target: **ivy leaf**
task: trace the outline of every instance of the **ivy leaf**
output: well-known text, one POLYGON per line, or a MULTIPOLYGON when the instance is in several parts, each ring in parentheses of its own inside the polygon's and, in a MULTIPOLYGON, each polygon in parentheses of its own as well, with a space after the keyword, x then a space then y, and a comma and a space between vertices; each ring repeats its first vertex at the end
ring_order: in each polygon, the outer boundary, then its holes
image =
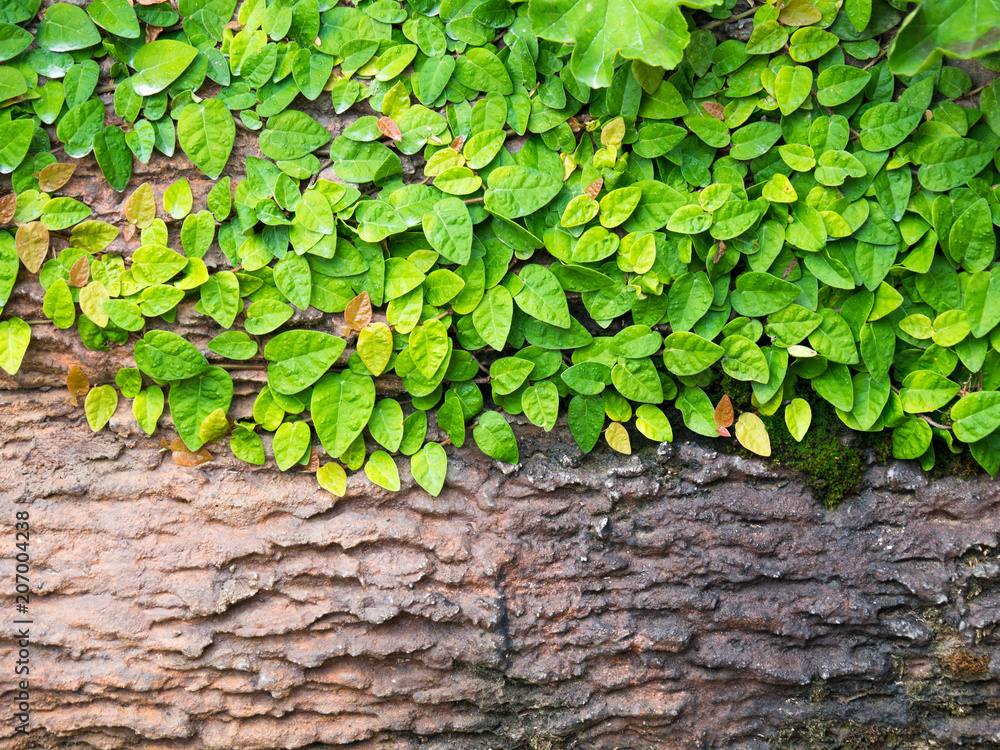
POLYGON ((188 105, 181 111, 177 126, 177 138, 183 150, 195 165, 211 179, 216 180, 224 170, 234 145, 236 127, 231 112, 224 102, 215 98, 188 105))
POLYGON ((131 39, 138 38, 140 34, 140 28, 135 11, 127 0, 95 0, 87 5, 87 12, 96 24, 113 35, 131 39))
POLYGON ((40 48, 56 53, 80 50, 100 43, 101 39, 99 31, 83 9, 67 3, 58 2, 49 6, 37 30, 36 41, 40 48))
POLYGON ((1000 50, 1000 36, 995 33, 1000 24, 1000 5, 992 1, 970 0, 924 0, 903 22, 889 48, 888 62, 890 70, 897 75, 912 76, 931 67, 945 55, 962 59, 972 59, 1000 50))
POLYGON ((153 385, 137 394, 132 405, 134 415, 141 429, 148 435, 152 435, 156 428, 159 419, 163 412, 165 400, 163 392, 160 387, 153 385))
POLYGON ((444 449, 440 444, 432 442, 427 444, 411 457, 411 472, 416 482, 426 491, 434 497, 439 496, 443 488, 447 472, 447 455, 444 449))
POLYGON ((422 218, 422 227, 429 243, 442 256, 453 263, 465 266, 470 260, 473 238, 473 226, 468 209, 462 200, 454 197, 449 197, 435 203, 431 211, 424 214, 422 218))
POLYGON ((337 463, 331 462, 323 465, 317 470, 317 479, 321 487, 338 497, 343 497, 346 492, 347 484, 347 479, 344 467, 337 463))
POLYGON ((295 394, 314 384, 334 363, 346 347, 346 340, 323 332, 311 330, 290 330, 277 335, 268 342, 264 350, 264 356, 270 363, 268 367, 268 384, 274 392, 281 394, 295 394))
POLYGON ((209 368, 209 363, 194 345, 175 333, 155 330, 147 333, 144 338, 136 342, 134 354, 136 364, 140 370, 151 377, 159 380, 176 381, 192 378, 200 374, 209 368))
POLYGON ((784 416, 785 422, 789 432, 796 441, 801 442, 807 432, 812 420, 812 415, 811 408, 808 402, 800 398, 795 398, 785 408, 784 416))
POLYGON ((473 428, 473 437, 480 450, 489 457, 508 464, 516 464, 519 460, 519 454, 516 439, 510 425, 502 415, 494 411, 487 411, 480 416, 479 423, 473 428))
POLYGON ((228 411, 233 396, 233 381, 226 371, 216 367, 210 367, 197 376, 182 380, 171 385, 169 395, 170 412, 177 430, 186 447, 191 451, 198 451, 205 442, 201 436, 201 426, 208 417, 219 408, 224 412, 228 411))
POLYGON ((530 264, 521 269, 519 276, 524 286, 512 298, 524 312, 542 322, 564 329, 570 328, 571 322, 566 295, 555 275, 546 267, 536 264, 530 264))
POLYGON ((15 375, 19 369, 22 361, 31 339, 31 330, 29 324, 18 318, 0 321, 0 367, 10 375, 15 375))
POLYGON ((114 190, 121 192, 126 188, 132 175, 133 163, 133 156, 126 143, 125 135, 119 127, 108 126, 94 136, 94 154, 104 176, 108 183, 114 190))
POLYGON ((679 7, 704 8, 714 4, 714 0, 530 0, 529 15, 534 33, 543 39, 572 44, 571 67, 575 78, 593 89, 611 86, 615 53, 631 60, 641 60, 650 65, 672 70, 681 62, 683 51, 690 41, 687 22, 679 7))
POLYGON ((358 336, 357 351, 360 358, 373 376, 377 377, 385 371, 393 351, 393 339, 392 332, 386 324, 380 322, 371 325, 363 329, 358 336))
POLYGON ((164 90, 182 75, 198 54, 197 49, 183 42, 172 40, 157 40, 142 46, 135 55, 132 65, 136 72, 131 79, 133 91, 140 96, 151 96, 164 90))
POLYGON ((367 477, 375 484, 392 492, 398 491, 401 486, 397 467, 391 456, 384 451, 375 451, 365 465, 364 470, 367 477))
POLYGON ((334 457, 343 455, 368 423, 375 403, 375 387, 371 377, 345 371, 341 373, 328 373, 322 377, 313 390, 310 407, 317 435, 327 452, 334 457))
POLYGON ((88 393, 85 402, 85 411, 88 422, 93 432, 97 432, 107 425, 117 408, 118 400, 118 393, 111 385, 102 385, 95 388, 88 393))
POLYGON ((279 426, 274 436, 273 447, 276 463, 281 471, 286 471, 301 460, 310 447, 311 432, 308 423, 301 421, 285 422, 279 426))
POLYGON ((760 456, 767 457, 771 455, 771 446, 766 427, 760 417, 750 412, 741 414, 735 425, 736 438, 744 448, 760 456))

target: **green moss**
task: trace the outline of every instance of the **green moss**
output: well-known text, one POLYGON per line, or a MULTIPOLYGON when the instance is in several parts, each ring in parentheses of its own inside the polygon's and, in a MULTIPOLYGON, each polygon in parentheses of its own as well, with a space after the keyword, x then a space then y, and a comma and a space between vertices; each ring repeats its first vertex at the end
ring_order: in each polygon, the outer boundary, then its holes
MULTIPOLYGON (((799 473, 818 499, 828 508, 834 508, 845 498, 859 490, 867 467, 865 453, 871 449, 877 462, 886 463, 892 459, 890 432, 866 433, 851 432, 846 429, 830 404, 810 393, 798 394, 809 402, 813 413, 812 425, 801 442, 796 441, 789 432, 785 423, 782 408, 773 416, 762 416, 770 437, 772 451, 771 460, 775 463, 790 468, 799 473)), ((754 409, 750 399, 752 392, 750 385, 723 375, 708 390, 714 404, 724 394, 729 394, 737 413, 754 409)), ((730 444, 732 450, 748 457, 752 455, 734 442, 730 444)))

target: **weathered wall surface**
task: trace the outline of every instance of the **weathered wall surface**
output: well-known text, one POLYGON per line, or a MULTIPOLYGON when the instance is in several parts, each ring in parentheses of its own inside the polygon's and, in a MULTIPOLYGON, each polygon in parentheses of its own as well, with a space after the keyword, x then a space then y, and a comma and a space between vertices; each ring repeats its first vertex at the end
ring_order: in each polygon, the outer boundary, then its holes
MULTIPOLYGON (((994 747, 1000 746, 1000 567, 997 556, 1000 496, 993 482, 927 481, 909 464, 872 468, 862 494, 833 511, 823 510, 797 482, 765 466, 689 443, 627 459, 600 454, 583 459, 561 428, 546 437, 521 427, 523 466, 506 475, 472 448, 449 449, 449 481, 440 499, 430 498, 404 474, 404 491, 392 496, 357 478, 341 501, 317 488, 311 476, 242 465, 227 457, 194 469, 180 468, 134 427, 124 402, 110 430, 92 437, 81 412, 61 391, 29 389, 0 393, 0 515, 7 530, 18 508, 31 512, 34 731, 26 741, 11 732, 11 628, 3 630, 0 746, 18 748, 284 748, 348 744, 361 748, 575 748, 994 747)), ((10 533, 5 533, 2 612, 11 621, 10 533)))

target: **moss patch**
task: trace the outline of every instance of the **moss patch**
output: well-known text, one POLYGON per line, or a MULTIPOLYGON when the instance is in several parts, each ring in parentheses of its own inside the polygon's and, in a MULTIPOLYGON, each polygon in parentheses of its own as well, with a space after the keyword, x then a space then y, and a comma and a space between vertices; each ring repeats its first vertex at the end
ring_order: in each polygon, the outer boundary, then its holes
MULTIPOLYGON (((813 415, 811 427, 801 442, 797 442, 790 434, 785 423, 783 408, 772 416, 761 416, 769 433, 772 450, 771 461, 798 472, 817 498, 828 508, 834 508, 845 498, 859 490, 868 464, 866 454, 871 451, 877 463, 886 463, 892 459, 891 432, 863 433, 848 431, 829 403, 808 393, 798 395, 810 403, 813 415)), ((737 412, 755 410, 751 403, 752 390, 749 384, 723 375, 708 390, 714 404, 724 393, 729 395, 737 412)), ((734 442, 729 444, 729 450, 749 457, 753 455, 734 442)))

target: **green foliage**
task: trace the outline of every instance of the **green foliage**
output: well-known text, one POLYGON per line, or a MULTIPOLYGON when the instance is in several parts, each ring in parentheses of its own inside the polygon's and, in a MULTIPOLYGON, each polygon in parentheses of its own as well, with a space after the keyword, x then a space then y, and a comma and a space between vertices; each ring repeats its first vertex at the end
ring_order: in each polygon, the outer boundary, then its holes
MULTIPOLYGON (((448 443, 461 448, 468 437, 490 458, 516 464, 521 454, 505 413, 551 431, 564 408, 578 447, 632 452, 632 437, 672 441, 671 408, 689 430, 798 466, 832 503, 853 489, 864 462, 836 438, 845 426, 880 453, 934 467, 937 456, 969 455, 993 475, 1000 469, 1000 269, 997 263, 999 111, 997 85, 984 89, 979 110, 955 105, 972 88, 968 74, 942 64, 942 56, 977 57, 996 51, 994 3, 924 2, 903 19, 899 2, 791 3, 757 8, 749 43, 716 40, 706 19, 728 20, 730 4, 705 0, 556 0, 335 4, 221 0, 150 6, 115 0, 50 4, 32 36, 38 8, 28 0, 0 12, 0 169, 13 188, 0 198, 0 305, 10 297, 21 266, 44 287, 43 313, 60 329, 76 325, 86 347, 104 350, 134 340, 135 365, 115 381, 144 432, 154 433, 167 405, 180 439, 166 446, 187 467, 212 459, 204 447, 224 440, 246 462, 315 471, 322 487, 342 496, 352 471, 389 490, 400 489, 404 455, 414 481, 434 496, 445 488, 448 443), (245 180, 218 180, 201 206, 187 178, 176 181, 158 201, 149 185, 138 185, 123 202, 126 237, 67 194, 74 166, 57 162, 52 137, 69 157, 93 156, 112 189, 127 191, 135 162, 182 152, 213 181, 230 163, 239 124, 267 158, 245 157, 245 180), (266 368, 267 382, 243 421, 231 422, 232 368, 266 368), (214 328, 206 352, 169 329, 186 301, 214 328), (362 101, 369 110, 334 137, 307 109, 343 113, 362 101), (380 397, 376 379, 392 374, 409 397, 380 397), (112 89, 115 124, 99 97, 112 89), (415 179, 403 164, 423 165, 415 179)), ((28 322, 0 320, 0 367, 15 374, 32 340, 28 322)), ((104 383, 91 390, 84 409, 94 430, 108 424, 119 392, 104 383)))

